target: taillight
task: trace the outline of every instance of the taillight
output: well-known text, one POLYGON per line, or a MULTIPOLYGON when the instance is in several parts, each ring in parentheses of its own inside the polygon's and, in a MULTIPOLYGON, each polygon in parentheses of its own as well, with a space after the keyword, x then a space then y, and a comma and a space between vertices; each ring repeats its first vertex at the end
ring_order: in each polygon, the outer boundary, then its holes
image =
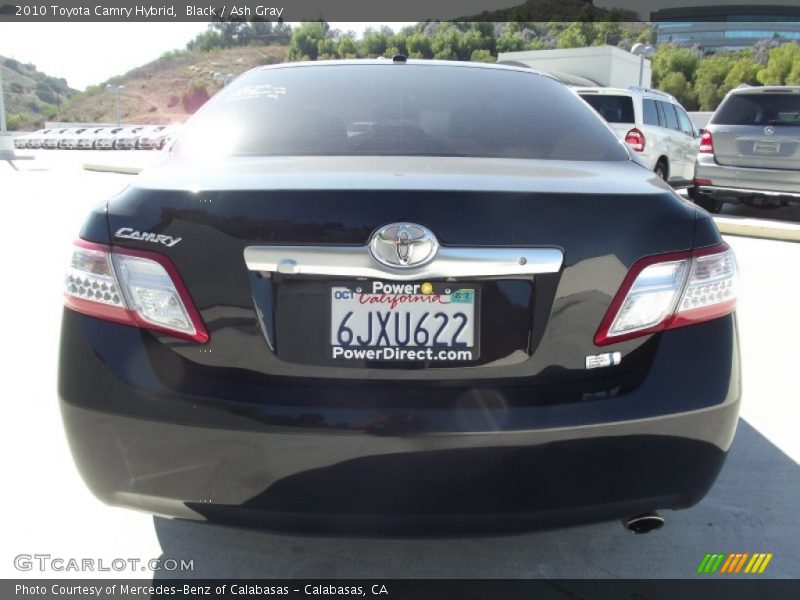
POLYGON ((716 318, 733 312, 736 305, 736 264, 732 250, 724 243, 717 246, 697 250, 653 256, 639 260, 632 266, 621 287, 611 304, 595 336, 595 345, 605 345, 656 332, 688 325, 716 318))
POLYGON ((714 154, 713 140, 712 135, 709 131, 704 131, 701 136, 699 146, 699 153, 708 154, 714 154))
POLYGON ((643 152, 645 147, 645 139, 644 134, 635 127, 627 132, 625 138, 625 142, 629 144, 634 151, 639 152, 643 152))
POLYGON ((75 311, 91 316, 124 324, 153 330, 180 338, 203 343, 208 340, 208 334, 174 265, 162 254, 109 246, 76 240, 65 280, 65 305, 75 311))

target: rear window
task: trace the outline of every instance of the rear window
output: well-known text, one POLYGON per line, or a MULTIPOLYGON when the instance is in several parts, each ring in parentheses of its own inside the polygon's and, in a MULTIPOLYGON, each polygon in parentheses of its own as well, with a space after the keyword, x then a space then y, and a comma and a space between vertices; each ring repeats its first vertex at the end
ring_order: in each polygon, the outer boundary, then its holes
POLYGON ((632 98, 630 96, 605 94, 581 94, 581 97, 588 103, 609 123, 627 123, 632 124, 635 122, 632 98))
POLYGON ((734 125, 800 125, 800 93, 755 93, 751 94, 733 94, 727 97, 711 119, 711 124, 734 125))
POLYGON ((544 76, 518 71, 472 67, 390 63, 386 64, 337 64, 265 69, 243 76, 216 95, 184 128, 172 152, 182 156, 408 155, 580 160, 627 160, 627 155, 614 136, 592 112, 562 84, 544 76))

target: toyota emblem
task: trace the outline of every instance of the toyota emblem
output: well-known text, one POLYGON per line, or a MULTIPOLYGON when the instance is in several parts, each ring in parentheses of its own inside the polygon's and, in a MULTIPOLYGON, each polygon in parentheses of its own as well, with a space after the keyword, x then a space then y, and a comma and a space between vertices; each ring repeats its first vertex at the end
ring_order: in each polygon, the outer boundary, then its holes
POLYGON ((439 244, 434 234, 425 227, 414 223, 400 222, 384 226, 374 233, 370 242, 370 250, 374 258, 383 265, 395 268, 415 268, 425 265, 434 258, 438 250, 439 244))

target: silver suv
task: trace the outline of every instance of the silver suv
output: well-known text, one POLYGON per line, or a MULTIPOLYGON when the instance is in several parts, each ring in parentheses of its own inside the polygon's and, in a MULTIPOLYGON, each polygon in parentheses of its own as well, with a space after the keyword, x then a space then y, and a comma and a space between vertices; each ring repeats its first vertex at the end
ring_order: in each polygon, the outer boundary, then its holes
POLYGON ((692 123, 685 110, 674 97, 666 93, 638 86, 626 88, 580 87, 573 90, 596 110, 608 123, 619 139, 626 142, 648 168, 675 187, 683 187, 692 185, 699 133, 692 123))
POLYGON ((786 206, 790 203, 800 204, 800 86, 768 86, 764 87, 740 87, 729 92, 714 114, 701 138, 694 179, 694 201, 709 212, 719 212, 725 202, 747 204, 751 206, 770 207, 786 206))

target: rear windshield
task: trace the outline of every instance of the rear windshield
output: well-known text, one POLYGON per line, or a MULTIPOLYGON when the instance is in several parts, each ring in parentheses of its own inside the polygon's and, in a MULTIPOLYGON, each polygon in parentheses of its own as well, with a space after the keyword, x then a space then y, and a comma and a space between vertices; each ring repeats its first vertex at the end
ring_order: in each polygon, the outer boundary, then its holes
POLYGON ((795 125, 800 126, 800 93, 754 93, 752 94, 732 94, 725 100, 713 116, 710 123, 726 125, 795 125))
POLYGON ((603 94, 581 94, 581 97, 588 103, 609 123, 621 123, 632 124, 635 122, 632 98, 630 96, 603 94))
POLYGON ((184 156, 397 155, 452 156, 609 161, 629 158, 616 139, 597 117, 562 84, 542 75, 518 71, 457 66, 388 63, 356 65, 351 64, 290 67, 254 71, 226 87, 186 124, 172 152, 184 156))

